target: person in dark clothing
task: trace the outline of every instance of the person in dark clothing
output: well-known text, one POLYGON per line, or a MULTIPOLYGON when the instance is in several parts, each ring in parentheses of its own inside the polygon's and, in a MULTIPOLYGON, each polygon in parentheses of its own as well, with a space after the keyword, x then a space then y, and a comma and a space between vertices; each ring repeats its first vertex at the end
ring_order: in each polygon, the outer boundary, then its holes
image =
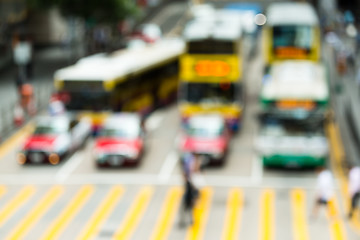
POLYGON ((193 218, 193 210, 195 203, 195 202, 199 195, 199 191, 193 185, 189 179, 185 179, 185 191, 183 195, 182 202, 182 206, 179 225, 180 227, 184 227, 185 226, 187 221, 186 222, 187 218, 189 222, 192 225, 194 221, 193 218))

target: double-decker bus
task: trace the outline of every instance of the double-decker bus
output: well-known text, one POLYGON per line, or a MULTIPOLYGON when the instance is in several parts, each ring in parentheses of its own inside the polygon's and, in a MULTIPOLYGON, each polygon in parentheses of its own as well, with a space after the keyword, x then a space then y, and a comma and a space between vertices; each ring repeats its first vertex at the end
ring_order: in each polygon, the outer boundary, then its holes
POLYGON ((262 107, 260 133, 258 145, 264 165, 269 166, 302 167, 317 166, 324 165, 328 152, 327 140, 324 131, 324 125, 328 114, 329 96, 329 89, 324 66, 320 63, 303 60, 289 60, 273 64, 269 70, 269 74, 264 76, 263 83, 260 95, 262 107))
POLYGON ((267 18, 263 34, 263 47, 266 65, 269 65, 276 61, 292 59, 304 59, 314 61, 319 61, 321 56, 321 46, 320 27, 318 17, 314 8, 309 3, 299 2, 285 2, 283 3, 274 3, 269 5, 266 16, 267 18))
POLYGON ((242 63, 241 52, 241 20, 239 14, 233 11, 227 10, 215 10, 214 13, 194 19, 187 23, 184 29, 183 36, 186 42, 186 53, 181 56, 180 61, 180 82, 179 105, 181 115, 184 121, 192 115, 202 113, 219 113, 225 118, 230 129, 236 131, 239 127, 240 120, 242 115, 243 107, 242 63))
POLYGON ((95 133, 103 122, 107 115, 113 112, 138 112, 144 117, 154 109, 175 100, 178 92, 178 60, 180 55, 183 54, 185 47, 183 40, 179 39, 164 39, 150 45, 139 48, 120 50, 109 55, 103 54, 99 54, 84 58, 80 60, 75 64, 55 72, 54 78, 56 91, 58 96, 65 104, 67 111, 74 111, 91 118, 93 122, 93 129, 95 133))

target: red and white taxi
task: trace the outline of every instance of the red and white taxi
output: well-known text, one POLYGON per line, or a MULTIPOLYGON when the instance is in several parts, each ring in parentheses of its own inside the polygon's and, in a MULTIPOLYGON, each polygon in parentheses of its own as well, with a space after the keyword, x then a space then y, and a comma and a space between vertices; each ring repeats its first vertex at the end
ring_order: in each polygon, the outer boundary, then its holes
POLYGON ((118 167, 127 164, 137 164, 139 161, 143 152, 143 131, 141 121, 141 117, 135 113, 120 113, 109 116, 105 121, 103 126, 95 140, 94 155, 97 167, 118 167))
POLYGON ((214 114, 206 114, 202 115, 195 115, 189 118, 185 125, 181 138, 180 145, 180 150, 182 154, 193 153, 201 155, 203 160, 203 164, 214 163, 221 163, 224 161, 228 148, 231 137, 229 132, 226 126, 226 122, 222 116, 214 114))
POLYGON ((90 135, 91 131, 91 125, 90 121, 84 118, 80 120, 75 119, 68 115, 62 115, 58 116, 39 116, 35 124, 35 130, 26 140, 21 150, 18 154, 18 158, 17 159, 20 164, 31 163, 35 164, 48 163, 55 165, 59 163, 64 156, 72 152, 82 146, 90 135))

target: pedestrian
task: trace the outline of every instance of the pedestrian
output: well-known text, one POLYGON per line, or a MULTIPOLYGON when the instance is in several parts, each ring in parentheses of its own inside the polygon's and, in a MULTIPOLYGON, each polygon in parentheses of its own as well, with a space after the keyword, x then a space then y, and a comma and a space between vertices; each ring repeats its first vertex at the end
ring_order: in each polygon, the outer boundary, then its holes
POLYGON ((179 223, 179 227, 184 227, 188 221, 192 225, 194 221, 193 214, 193 208, 197 199, 199 195, 199 191, 196 187, 193 182, 193 174, 197 169, 198 164, 197 163, 197 156, 191 153, 185 153, 181 161, 182 165, 182 172, 184 180, 184 193, 182 199, 182 208, 180 212, 179 223))
POLYGON ((32 77, 33 59, 33 53, 32 44, 30 38, 24 33, 19 33, 13 37, 13 55, 14 61, 18 69, 16 79, 16 83, 17 87, 19 87, 26 82, 32 77))
POLYGON ((349 188, 350 204, 350 208, 348 216, 350 220, 352 218, 354 211, 357 206, 358 202, 360 199, 360 166, 352 166, 349 172, 349 188))
POLYGON ((198 191, 194 186, 188 177, 185 180, 185 187, 183 196, 182 201, 182 209, 180 213, 180 216, 179 227, 184 227, 188 222, 191 226, 193 224, 194 220, 193 214, 193 210, 197 196, 198 196, 198 191))
POLYGON ((316 196, 312 214, 313 214, 313 217, 317 217, 320 205, 321 206, 322 205, 328 208, 328 211, 331 203, 331 201, 334 196, 334 183, 333 176, 330 170, 329 170, 324 167, 319 167, 318 170, 317 182, 316 191, 316 196))
POLYGON ((60 100, 58 96, 54 95, 50 98, 50 99, 48 108, 49 114, 53 116, 57 115, 61 115, 61 114, 65 113, 65 108, 64 103, 60 100))

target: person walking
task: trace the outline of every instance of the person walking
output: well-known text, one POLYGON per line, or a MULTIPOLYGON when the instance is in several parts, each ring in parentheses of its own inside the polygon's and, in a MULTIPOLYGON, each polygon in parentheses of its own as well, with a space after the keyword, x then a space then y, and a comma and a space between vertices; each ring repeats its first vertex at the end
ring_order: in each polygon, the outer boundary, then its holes
POLYGON ((199 195, 199 191, 197 187, 193 184, 193 173, 198 170, 197 167, 199 165, 197 161, 197 156, 191 153, 185 153, 181 161, 182 165, 182 172, 184 180, 184 192, 182 200, 182 208, 180 212, 179 227, 185 227, 188 221, 192 225, 194 221, 193 214, 193 208, 197 199, 199 195))
POLYGON ((324 167, 320 167, 318 170, 317 184, 316 189, 316 196, 314 205, 312 213, 313 217, 317 217, 320 206, 322 205, 328 208, 329 208, 330 204, 331 204, 331 200, 334 196, 334 183, 333 176, 330 170, 329 170, 324 167))
POLYGON ((351 219, 356 208, 359 200, 360 200, 360 166, 352 166, 352 167, 349 172, 349 188, 350 204, 350 208, 348 216, 350 220, 351 219))

